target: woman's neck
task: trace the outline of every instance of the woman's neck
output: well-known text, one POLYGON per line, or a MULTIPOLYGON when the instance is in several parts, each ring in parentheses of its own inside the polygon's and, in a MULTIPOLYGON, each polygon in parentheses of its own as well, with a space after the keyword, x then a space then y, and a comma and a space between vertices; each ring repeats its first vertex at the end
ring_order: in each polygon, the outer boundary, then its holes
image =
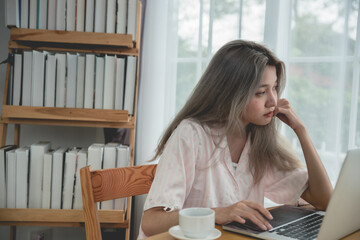
POLYGON ((233 162, 237 163, 245 146, 247 140, 247 136, 245 135, 230 133, 228 133, 226 137, 227 137, 227 140, 230 153, 232 161, 233 162))

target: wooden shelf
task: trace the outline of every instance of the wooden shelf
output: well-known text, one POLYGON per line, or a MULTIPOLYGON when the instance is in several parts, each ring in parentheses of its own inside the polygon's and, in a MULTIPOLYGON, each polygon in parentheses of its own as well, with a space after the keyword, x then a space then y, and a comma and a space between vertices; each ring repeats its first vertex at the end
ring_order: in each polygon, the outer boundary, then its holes
MULTIPOLYGON (((5 208, 0 208, 0 225, 33 225, 56 226, 82 226, 84 222, 83 210, 79 210, 51 209, 27 209, 5 208)), ((99 214, 100 222, 106 226, 107 225, 122 227, 126 227, 130 224, 125 219, 125 215, 124 211, 118 210, 99 210, 99 214)))
POLYGON ((132 41, 132 35, 126 34, 97 33, 91 32, 56 31, 52 30, 26 29, 16 28, 12 28, 9 43, 9 49, 14 50, 20 49, 25 50, 51 51, 64 52, 79 52, 88 53, 111 54, 131 55, 138 56, 138 49, 135 42, 132 41))

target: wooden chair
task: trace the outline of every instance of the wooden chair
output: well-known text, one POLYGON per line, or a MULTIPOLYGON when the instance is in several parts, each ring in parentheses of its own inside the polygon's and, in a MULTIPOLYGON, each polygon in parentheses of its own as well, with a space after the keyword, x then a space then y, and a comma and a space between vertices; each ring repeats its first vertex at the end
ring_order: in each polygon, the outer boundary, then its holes
POLYGON ((81 184, 83 205, 85 225, 86 235, 86 240, 101 240, 102 238, 97 206, 97 202, 116 199, 118 198, 129 197, 148 193, 152 183, 156 170, 157 165, 147 165, 119 168, 115 168, 91 171, 89 166, 85 167, 80 170, 81 184))

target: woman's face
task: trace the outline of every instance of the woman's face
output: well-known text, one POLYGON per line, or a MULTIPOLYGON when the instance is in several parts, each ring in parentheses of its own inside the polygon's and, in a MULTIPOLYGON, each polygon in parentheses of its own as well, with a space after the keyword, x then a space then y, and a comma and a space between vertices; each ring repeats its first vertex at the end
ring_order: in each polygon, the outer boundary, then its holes
POLYGON ((277 88, 277 79, 276 70, 275 66, 267 66, 265 70, 263 78, 260 86, 246 107, 245 112, 242 118, 244 125, 246 126, 250 123, 257 125, 267 125, 271 120, 273 116, 274 111, 277 104, 278 97, 277 88))

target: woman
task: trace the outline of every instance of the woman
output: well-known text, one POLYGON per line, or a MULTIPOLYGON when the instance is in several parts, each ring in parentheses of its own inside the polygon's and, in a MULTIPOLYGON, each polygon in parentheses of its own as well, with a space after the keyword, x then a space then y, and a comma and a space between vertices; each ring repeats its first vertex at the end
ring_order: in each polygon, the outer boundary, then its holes
POLYGON ((139 238, 167 231, 170 227, 178 224, 178 211, 183 208, 194 207, 207 207, 215 209, 215 222, 220 225, 233 221, 243 223, 250 220, 264 230, 273 228, 267 220, 273 217, 263 206, 264 196, 277 203, 296 203, 300 197, 319 209, 325 210, 333 190, 329 179, 304 125, 295 113, 286 99, 280 99, 279 96, 285 84, 285 65, 272 52, 262 45, 247 41, 237 40, 224 45, 214 56, 191 96, 165 132, 158 146, 154 159, 160 157, 155 178, 145 203, 139 238), (306 168, 301 165, 298 159, 277 131, 277 118, 293 129, 301 144, 306 164, 306 168))

